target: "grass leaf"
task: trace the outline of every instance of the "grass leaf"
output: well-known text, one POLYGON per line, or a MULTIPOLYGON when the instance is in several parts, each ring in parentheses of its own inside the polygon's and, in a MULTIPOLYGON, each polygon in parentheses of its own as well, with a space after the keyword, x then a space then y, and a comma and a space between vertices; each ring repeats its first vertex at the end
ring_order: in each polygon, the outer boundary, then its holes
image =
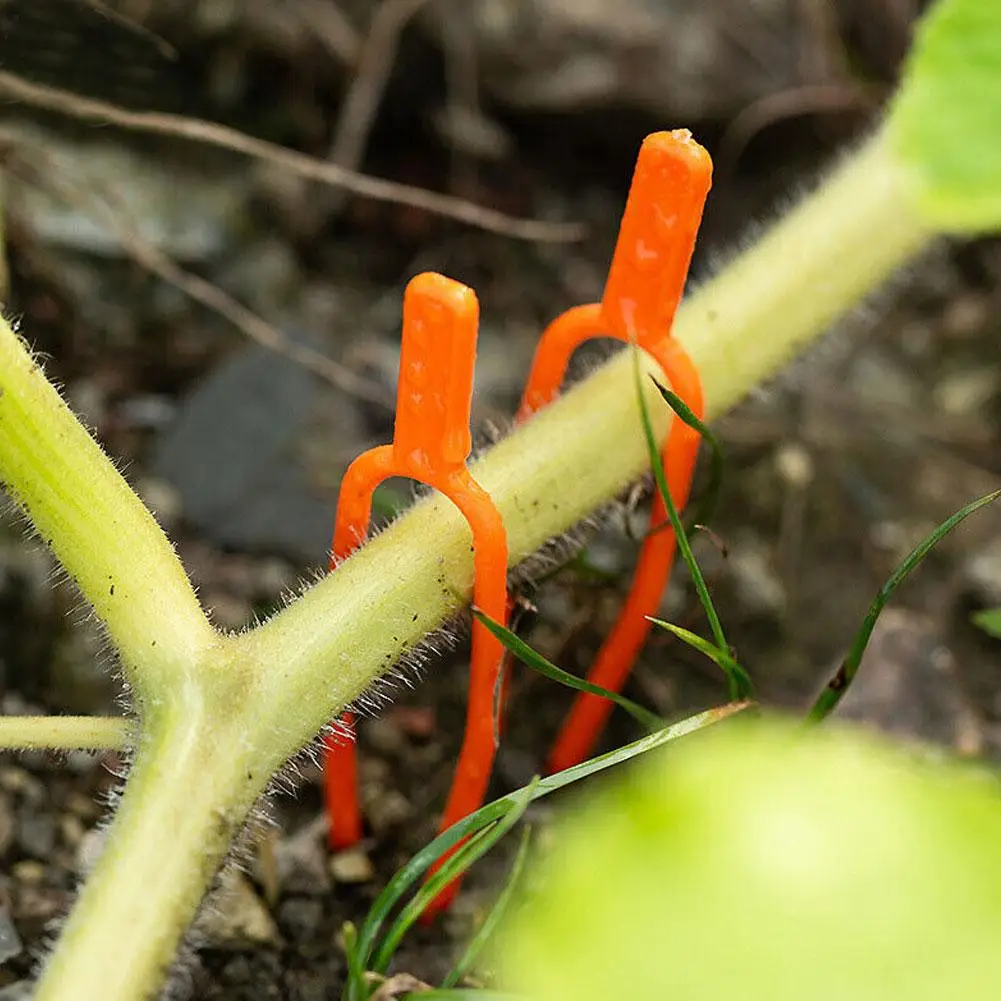
POLYGON ((515 656, 529 667, 550 679, 575 690, 608 699, 627 712, 649 732, 660 730, 665 726, 665 720, 626 697, 589 682, 558 667, 547 660, 513 632, 495 621, 477 608, 473 608, 473 615, 515 656))
POLYGON ((504 915, 512 899, 527 860, 531 829, 526 827, 507 880, 491 909, 467 945, 464 951, 442 983, 442 988, 451 988, 472 969, 480 954, 491 938, 504 915))
POLYGON ((706 639, 682 627, 654 617, 647 618, 659 627, 671 633, 718 665, 726 675, 731 696, 737 699, 749 698, 753 688, 750 676, 744 667, 727 651, 720 650, 706 639))
POLYGON ((972 620, 975 624, 989 635, 997 638, 1001 638, 1001 609, 991 609, 976 613, 972 616, 972 620))
POLYGON ((707 617, 716 645, 724 651, 729 649, 723 630, 704 579, 670 493, 660 452, 660 445, 656 438, 642 384, 639 350, 635 345, 631 345, 635 389, 637 397, 650 460, 656 484, 662 498, 675 534, 678 550, 689 569, 697 594, 707 617))
MULTIPOLYGON (((359 930, 357 950, 364 966, 370 966, 370 958, 375 952, 381 929, 393 909, 408 891, 434 863, 440 857, 465 838, 472 837, 506 815, 519 805, 519 790, 491 802, 437 836, 407 862, 393 877, 374 902, 359 930)), ((531 796, 533 802, 586 778, 639 757, 684 736, 697 732, 746 709, 749 703, 727 704, 687 718, 624 746, 538 781, 531 796)), ((352 994, 349 986, 346 1001, 365 1001, 367 994, 352 994)))
POLYGON ((395 952, 406 933, 447 885, 466 871, 512 829, 532 802, 533 794, 540 780, 536 778, 528 785, 515 792, 510 808, 504 815, 471 836, 414 895, 397 916, 372 959, 370 968, 373 972, 385 974, 395 952))
POLYGON ((966 505, 940 525, 916 546, 894 571, 878 592, 870 606, 849 651, 835 674, 825 687, 809 712, 808 719, 815 722, 825 719, 838 705, 855 677, 879 615, 897 588, 939 542, 972 514, 1001 497, 1001 489, 973 501, 966 505))
POLYGON ((725 463, 725 458, 721 443, 714 433, 708 428, 676 393, 653 378, 654 382, 665 401, 679 419, 699 433, 703 441, 710 449, 710 481, 698 502, 691 516, 685 520, 687 534, 691 534, 695 526, 708 524, 714 514, 722 487, 725 463))

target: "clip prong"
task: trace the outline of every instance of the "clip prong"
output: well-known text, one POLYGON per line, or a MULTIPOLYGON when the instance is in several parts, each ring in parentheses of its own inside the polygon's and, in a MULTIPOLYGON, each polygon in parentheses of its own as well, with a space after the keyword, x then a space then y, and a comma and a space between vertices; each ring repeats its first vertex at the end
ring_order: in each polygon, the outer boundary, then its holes
MULTIPOLYGON (((501 624, 507 621, 507 543, 503 520, 488 494, 476 483, 465 464, 471 451, 470 416, 479 308, 473 290, 441 275, 425 272, 410 281, 404 299, 401 356, 393 443, 366 451, 349 466, 341 485, 334 531, 332 564, 342 560, 366 540, 374 488, 387 477, 400 476, 418 480, 438 490, 457 506, 471 528, 474 552, 474 603, 501 624)), ((473 630, 466 732, 441 824, 443 830, 479 807, 484 800, 495 756, 499 707, 495 704, 504 646, 477 621, 473 630)), ((357 843, 363 831, 358 798, 354 743, 333 738, 327 740, 325 769, 331 845, 339 849, 357 843)), ((439 910, 456 891, 454 883, 433 902, 439 910)), ((342 721, 350 728, 354 721, 347 714, 342 721)))
MULTIPOLYGON (((650 134, 641 146, 602 301, 570 309, 549 325, 539 343, 517 417, 525 420, 558 396, 571 354, 585 341, 597 337, 612 337, 643 349, 658 363, 675 391, 700 418, 704 409, 700 379, 693 363, 671 334, 671 326, 681 298, 711 180, 711 158, 686 130, 650 134)), ((589 681, 616 692, 621 689, 649 632, 648 615, 655 614, 672 565, 676 542, 672 530, 652 531, 644 541, 631 588, 616 623, 587 675, 589 681)), ((593 746, 610 711, 611 702, 588 694, 579 694, 551 752, 547 767, 554 772, 581 762, 593 746)), ((687 502, 699 445, 699 435, 678 419, 673 421, 663 449, 665 471, 673 502, 680 508, 687 502)), ((658 528, 667 515, 661 496, 655 495, 650 524, 658 528)))

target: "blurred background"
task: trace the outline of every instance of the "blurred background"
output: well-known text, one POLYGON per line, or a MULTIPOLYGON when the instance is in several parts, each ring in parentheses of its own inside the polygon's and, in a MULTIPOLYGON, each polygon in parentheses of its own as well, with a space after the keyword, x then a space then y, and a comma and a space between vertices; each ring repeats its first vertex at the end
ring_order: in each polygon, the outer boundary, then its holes
MULTIPOLYGON (((486 441, 511 419, 538 334, 565 307, 599 298, 637 146, 648 131, 686 126, 712 152, 716 174, 691 280, 705 281, 880 119, 923 4, 909 0, 0 0, 0 166, 6 312, 47 360, 47 369, 162 521, 218 625, 236 630, 273 610, 298 581, 324 568, 339 477, 355 454, 390 437, 402 289, 417 271, 435 269, 475 286, 483 308, 473 416, 486 441), (540 223, 529 239, 457 221, 410 197, 408 204, 362 197, 315 179, 342 167, 540 223), (311 157, 313 180, 282 155, 283 148, 311 157), (269 144, 237 151, 231 129, 269 144)), ((1001 479, 1001 243, 941 244, 840 325, 812 353, 717 424, 728 454, 727 481, 713 531, 697 542, 728 635, 769 702, 802 708, 838 662, 873 594, 900 558, 939 521, 1001 479)), ((361 730, 362 766, 371 832, 363 852, 330 861, 323 847, 315 769, 308 768, 297 799, 279 802, 280 827, 266 836, 256 867, 193 961, 193 997, 326 999, 342 980, 336 932, 434 828, 462 730, 464 654, 434 664, 426 681, 361 730)), ((903 591, 877 631, 846 714, 968 756, 993 756, 1001 745, 1001 646, 969 625, 970 611, 1001 604, 1001 515, 987 510, 944 543, 903 591)), ((96 795, 114 785, 115 757, 29 755, 0 760, 0 997, 21 997, 48 924, 64 910, 78 872, 98 844, 96 795)), ((100 639, 71 588, 53 584, 53 561, 8 510, 0 519, 0 708, 4 712, 114 712, 118 690, 100 639)), ((581 558, 533 592, 520 626, 531 643, 566 669, 586 670, 628 584, 645 502, 634 496, 609 515, 581 558)), ((726 691, 714 666, 673 641, 653 639, 638 666, 629 693, 672 718, 723 700, 726 691)), ((516 670, 496 792, 530 778, 569 703, 569 693, 516 670)), ((403 956, 410 972, 433 980, 492 883, 488 866, 444 926, 419 932, 403 956)), ((682 573, 676 573, 662 613, 696 630, 702 619, 682 573)), ((409 487, 391 482, 378 496, 382 517, 409 501, 409 487)), ((634 737, 629 720, 614 720, 608 743, 634 737)))

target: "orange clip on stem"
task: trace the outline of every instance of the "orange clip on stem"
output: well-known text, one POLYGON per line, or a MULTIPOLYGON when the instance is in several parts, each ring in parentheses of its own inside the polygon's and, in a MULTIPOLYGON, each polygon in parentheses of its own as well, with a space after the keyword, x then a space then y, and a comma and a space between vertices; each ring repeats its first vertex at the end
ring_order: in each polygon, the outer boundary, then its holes
MULTIPOLYGON (((489 495, 474 481, 465 464, 471 450, 470 416, 479 307, 472 289, 439 275, 425 272, 410 281, 404 299, 400 370, 393 444, 369 450, 354 460, 343 477, 335 522, 332 562, 336 563, 364 543, 370 517, 372 491, 388 476, 405 476, 425 483, 444 494, 458 507, 472 529, 474 552, 474 603, 492 618, 507 623, 507 541, 503 522, 489 495)), ((465 737, 441 825, 443 830, 479 807, 484 799, 496 750, 497 714, 496 696, 504 646, 478 621, 473 626, 470 690, 465 737)), ((340 848, 356 843, 361 836, 361 813, 358 803, 354 743, 333 737, 327 741, 325 770, 331 845, 340 848)))
MULTIPOLYGON (((640 152, 601 303, 571 308, 546 329, 538 347, 518 415, 523 420, 557 397, 571 354, 583 341, 603 335, 640 346, 660 365, 675 391, 699 417, 704 411, 699 373, 684 350, 671 335, 671 325, 684 288, 712 172, 710 157, 686 130, 654 133, 646 138, 640 152)), ((632 586, 617 621, 590 670, 588 681, 619 692, 651 628, 646 616, 655 614, 671 570, 676 544, 672 530, 648 533, 640 554, 632 586)), ((550 754, 548 769, 556 772, 583 761, 595 743, 613 705, 608 700, 582 693, 576 700, 550 754)), ((674 503, 680 509, 687 501, 700 441, 697 433, 679 420, 674 420, 663 449, 664 469, 674 503)), ((651 525, 657 527, 664 521, 667 512, 659 493, 654 497, 651 525)))

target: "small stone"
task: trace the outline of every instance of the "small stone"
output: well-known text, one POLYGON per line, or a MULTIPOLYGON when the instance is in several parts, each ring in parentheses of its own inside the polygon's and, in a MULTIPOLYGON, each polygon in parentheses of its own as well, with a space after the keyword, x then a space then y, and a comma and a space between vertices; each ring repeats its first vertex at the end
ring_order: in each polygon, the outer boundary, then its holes
POLYGON ((9 908, 5 902, 0 908, 0 965, 21 954, 23 950, 23 945, 12 919, 9 908))
POLYGON ((772 562, 771 554, 761 541, 749 537, 736 541, 731 547, 727 565, 737 596, 744 608, 755 614, 776 616, 786 608, 788 594, 772 562))
POLYGON ((35 982, 27 980, 21 980, 10 984, 0 989, 0 1001, 31 1001, 36 986, 35 982))
POLYGON ((44 882, 46 874, 46 866, 40 862, 33 860, 24 860, 15 864, 11 870, 11 874, 17 882, 28 885, 38 885, 44 882))
POLYGON ((326 861, 325 837, 327 829, 327 818, 322 814, 298 831, 279 839, 274 847, 274 859, 276 882, 282 892, 312 895, 324 894, 330 887, 330 878, 326 861))
POLYGON ((78 817, 72 814, 65 814, 59 820, 58 824, 60 837, 64 845, 71 849, 76 850, 82 841, 87 830, 78 817))
POLYGON ((358 884, 368 882, 375 877, 375 869, 368 855, 359 848, 351 848, 333 855, 330 860, 330 873, 337 882, 347 884, 358 884))
POLYGON ((100 816, 101 810, 94 799, 75 791, 69 794, 66 800, 65 805, 67 812, 72 814, 85 823, 90 823, 94 821, 100 816))
POLYGON ((106 841, 106 829, 92 829, 85 832, 77 847, 75 864, 77 872, 83 874, 92 870, 103 851, 106 841))
POLYGON ((21 799, 28 804, 37 805, 45 799, 45 789, 43 783, 29 773, 17 767, 11 767, 0 770, 0 788, 21 799))
POLYGON ((55 820, 51 815, 26 813, 18 818, 17 827, 17 844, 25 854, 41 859, 47 859, 55 849, 57 834, 57 825, 55 820))
POLYGON ((965 563, 962 573, 966 588, 977 604, 986 607, 1001 607, 1001 537, 984 546, 965 563))
POLYGON ((800 490, 804 489, 812 483, 815 475, 814 464, 811 456, 808 450, 798 443, 794 442, 786 442, 776 449, 774 459, 777 471, 781 477, 790 488, 800 490))
POLYGON ((941 318, 942 331, 949 337, 960 339, 967 339, 981 332, 990 321, 994 309, 988 296, 968 292, 954 297, 943 311, 941 318))
POLYGON ((10 803, 6 796, 1 796, 0 801, 0 857, 4 856, 11 846, 15 838, 16 826, 10 803))
POLYGON ((409 821, 413 815, 413 806, 400 791, 384 791, 370 800, 366 797, 366 809, 372 829, 380 833, 409 821))
POLYGON ((233 872, 226 877, 225 884, 219 895, 212 900, 199 927, 214 947, 237 948, 255 945, 266 945, 277 946, 281 944, 281 937, 273 918, 248 881, 241 874, 233 872))
POLYGON ((366 743, 379 754, 386 757, 396 757, 404 750, 406 743, 405 736, 394 720, 386 717, 379 717, 365 722, 364 736, 366 743))
POLYGON ((278 913, 279 924, 295 943, 309 941, 323 925, 324 903, 318 899, 299 897, 290 897, 281 902, 278 913))
POLYGON ((1001 370, 996 367, 982 366, 951 374, 942 379, 934 389, 933 398, 936 405, 946 415, 957 417, 976 417, 1001 391, 1001 370))

